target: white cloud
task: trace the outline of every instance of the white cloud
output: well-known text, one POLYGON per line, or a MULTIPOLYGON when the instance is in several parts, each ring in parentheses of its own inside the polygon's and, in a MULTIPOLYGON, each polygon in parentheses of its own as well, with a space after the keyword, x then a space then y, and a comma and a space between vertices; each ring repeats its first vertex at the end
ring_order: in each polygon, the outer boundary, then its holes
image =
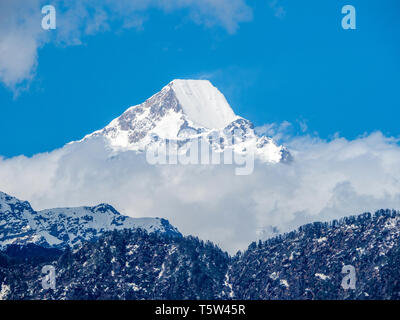
POLYGON ((53 31, 46 31, 41 29, 42 16, 41 11, 42 5, 50 4, 44 0, 0 0, 0 81, 12 90, 17 91, 27 85, 34 76, 38 60, 38 49, 53 40, 56 44, 69 45, 80 45, 84 35, 92 35, 102 31, 110 30, 110 22, 118 22, 124 28, 142 28, 147 16, 147 9, 158 9, 168 13, 179 10, 190 17, 195 23, 204 25, 208 27, 219 26, 225 28, 230 33, 234 33, 238 29, 239 23, 252 20, 252 10, 246 5, 245 0, 107 0, 100 1, 96 0, 54 0, 50 3, 56 7, 57 15, 57 29, 53 31))
POLYGON ((41 21, 41 14, 39 8, 39 0, 26 1, 22 0, 9 1, 7 0, 0 0, 0 80, 12 89, 16 89, 16 84, 20 84, 24 81, 32 78, 37 64, 37 50, 46 40, 46 35, 42 32, 40 23, 41 21))
POLYGON ((281 231, 288 231, 302 224, 318 220, 326 221, 341 217, 384 208, 400 209, 400 148, 395 139, 386 137, 378 132, 350 141, 338 137, 330 141, 324 141, 316 137, 304 136, 293 137, 282 135, 294 156, 294 161, 290 164, 268 165, 257 163, 253 174, 248 176, 235 176, 233 166, 149 166, 143 157, 129 151, 109 159, 101 140, 90 143, 68 145, 61 149, 29 158, 21 157, 0 160, 0 190, 30 201, 36 209, 64 206, 92 205, 103 202, 110 203, 123 213, 136 217, 147 216, 158 216, 167 218, 185 234, 195 234, 204 239, 210 239, 232 252, 246 247, 264 229, 267 235, 276 227, 281 231))
POLYGON ((273 137, 276 141, 281 141, 286 140, 291 138, 290 131, 293 127, 291 123, 287 121, 283 121, 283 122, 279 124, 275 123, 265 124, 261 126, 255 128, 255 132, 259 135, 265 135, 273 137))

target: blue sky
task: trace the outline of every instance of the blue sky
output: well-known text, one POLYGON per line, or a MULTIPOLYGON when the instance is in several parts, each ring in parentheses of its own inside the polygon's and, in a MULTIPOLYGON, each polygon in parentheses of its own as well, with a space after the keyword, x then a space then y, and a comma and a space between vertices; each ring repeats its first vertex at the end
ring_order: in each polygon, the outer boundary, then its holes
POLYGON ((175 78, 208 78, 224 93, 236 113, 260 125, 267 123, 287 121, 294 123, 306 121, 309 133, 317 132, 322 138, 328 139, 338 132, 349 140, 368 132, 380 130, 386 135, 399 136, 400 92, 400 3, 396 0, 368 1, 348 0, 312 1, 282 0, 273 5, 273 1, 246 1, 253 15, 236 23, 238 28, 216 23, 199 22, 190 15, 186 7, 168 11, 152 8, 139 12, 137 19, 145 18, 140 28, 121 27, 121 21, 113 18, 107 30, 101 30, 92 34, 82 33, 80 39, 82 43, 78 45, 57 41, 57 34, 63 32, 62 24, 53 31, 39 31, 51 33, 50 39, 38 49, 37 66, 27 88, 17 92, 5 83, 0 85, 1 135, 0 156, 10 157, 22 154, 29 155, 52 150, 102 127, 130 106, 142 102, 175 78), (341 25, 341 7, 346 4, 352 4, 357 9, 357 30, 342 30, 341 25), (278 7, 283 7, 284 15, 276 17, 278 7))

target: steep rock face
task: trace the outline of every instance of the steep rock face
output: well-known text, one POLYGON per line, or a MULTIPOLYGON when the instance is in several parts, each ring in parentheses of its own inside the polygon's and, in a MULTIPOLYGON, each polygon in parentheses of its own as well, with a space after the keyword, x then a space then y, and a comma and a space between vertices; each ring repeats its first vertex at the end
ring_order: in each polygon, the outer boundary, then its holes
POLYGON ((66 246, 73 246, 84 241, 90 241, 97 238, 107 231, 118 229, 133 229, 140 228, 149 232, 156 232, 165 233, 172 236, 181 236, 178 230, 170 224, 167 220, 159 218, 134 218, 122 215, 111 206, 107 204, 102 204, 92 207, 62 208, 51 209, 35 212, 28 202, 21 201, 4 193, 0 193, 0 248, 12 244, 17 244, 21 245, 32 243, 46 247, 62 248, 66 246))
POLYGON ((193 140, 206 141, 213 152, 222 152, 227 148, 232 148, 233 152, 242 153, 254 152, 255 157, 266 163, 276 163, 282 161, 286 162, 290 159, 288 151, 282 146, 278 146, 271 138, 264 136, 259 137, 255 134, 253 123, 235 114, 222 94, 208 80, 174 80, 157 93, 143 103, 129 108, 121 115, 104 128, 85 137, 83 141, 92 139, 96 137, 101 137, 105 139, 112 153, 116 153, 131 150, 143 152, 149 149, 161 149, 171 142, 175 143, 182 153, 186 152, 193 140))

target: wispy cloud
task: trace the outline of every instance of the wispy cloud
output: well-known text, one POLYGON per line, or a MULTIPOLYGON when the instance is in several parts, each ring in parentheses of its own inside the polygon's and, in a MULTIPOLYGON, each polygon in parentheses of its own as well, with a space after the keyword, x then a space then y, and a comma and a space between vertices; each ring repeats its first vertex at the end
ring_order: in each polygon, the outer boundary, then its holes
POLYGON ((269 2, 269 5, 270 7, 274 12, 275 17, 280 18, 284 18, 286 14, 286 10, 282 4, 281 6, 281 0, 273 0, 269 2))
POLYGON ((111 30, 111 22, 117 22, 123 28, 143 28, 147 17, 147 10, 152 9, 157 9, 167 13, 180 10, 185 15, 189 17, 196 23, 210 27, 219 26, 224 28, 229 33, 234 33, 238 28, 240 23, 252 20, 252 9, 242 0, 105 0, 101 1, 95 0, 55 0, 50 3, 56 7, 57 13, 57 29, 53 32, 41 30, 41 7, 49 2, 44 0, 0 0, 0 81, 9 88, 13 90, 21 90, 34 77, 38 59, 38 49, 51 41, 64 45, 80 45, 84 36, 111 30))

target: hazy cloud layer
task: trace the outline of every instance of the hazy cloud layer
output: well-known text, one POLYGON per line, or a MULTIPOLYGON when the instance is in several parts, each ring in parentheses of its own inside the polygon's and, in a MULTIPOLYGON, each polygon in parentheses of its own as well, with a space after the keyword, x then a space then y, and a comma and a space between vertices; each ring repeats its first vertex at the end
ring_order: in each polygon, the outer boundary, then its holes
POLYGON ((257 163, 253 175, 236 177, 233 166, 149 166, 144 157, 128 151, 110 159, 101 140, 69 145, 49 153, 37 155, 31 158, 21 157, 0 160, 0 190, 30 201, 36 209, 64 206, 92 205, 103 202, 110 203, 123 213, 136 217, 147 216, 166 217, 185 234, 194 234, 214 241, 232 252, 245 247, 260 236, 270 236, 274 226, 281 231, 287 231, 307 222, 332 219, 382 208, 400 209, 400 148, 395 139, 386 137, 379 132, 351 141, 338 137, 329 142, 308 136, 293 137, 285 135, 289 124, 266 126, 276 138, 284 139, 292 152, 295 160, 290 164, 267 165, 257 163))
POLYGON ((122 28, 143 28, 143 24, 147 17, 147 9, 157 9, 168 13, 180 10, 196 23, 209 27, 220 26, 224 28, 230 33, 234 33, 241 22, 252 20, 252 10, 246 5, 245 0, 104 0, 55 0, 50 3, 56 7, 57 15, 57 29, 53 31, 46 31, 41 29, 41 22, 42 18, 41 9, 43 5, 47 5, 49 1, 41 0, 0 0, 0 81, 13 90, 21 89, 28 85, 34 75, 38 60, 38 49, 51 41, 56 44, 67 45, 77 45, 81 43, 83 36, 111 30, 110 23, 115 22, 122 28))

